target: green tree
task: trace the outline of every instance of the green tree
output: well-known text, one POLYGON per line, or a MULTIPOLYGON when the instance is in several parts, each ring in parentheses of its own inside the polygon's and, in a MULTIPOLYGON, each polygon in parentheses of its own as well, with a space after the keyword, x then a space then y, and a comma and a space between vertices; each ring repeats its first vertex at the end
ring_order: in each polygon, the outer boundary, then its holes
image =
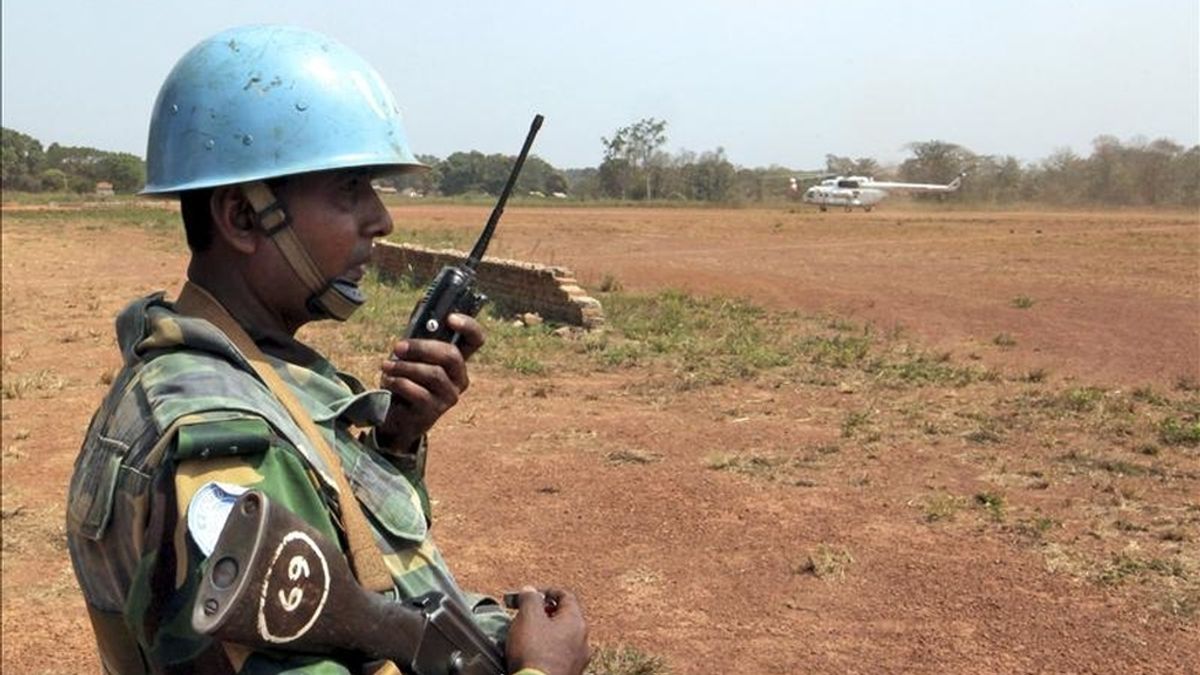
POLYGON ((126 153, 104 153, 97 165, 94 177, 99 181, 106 181, 112 183, 115 192, 122 193, 132 193, 140 190, 145 183, 145 164, 139 157, 126 153))
POLYGON ((598 167, 584 167, 586 168, 564 169, 563 174, 567 182, 567 192, 577 197, 596 199, 604 196, 600 183, 598 167))
POLYGON ((825 171, 830 174, 834 174, 846 176, 854 174, 854 161, 848 157, 845 157, 832 154, 825 154, 825 171))
MULTIPOLYGON (((532 191, 537 191, 547 194, 555 192, 566 192, 567 181, 560 171, 537 155, 530 155, 527 159, 513 191, 522 194, 532 191)), ((515 156, 511 161, 515 162, 515 156)))
MULTIPOLYGON (((510 174, 514 157, 501 154, 492 154, 484 156, 481 166, 481 173, 480 182, 484 191, 491 195, 499 195, 502 191, 510 174)), ((521 180, 514 187, 514 192, 520 193, 521 180)))
POLYGON ((735 175, 735 192, 737 197, 746 200, 759 202, 764 200, 766 195, 768 179, 767 171, 763 169, 738 168, 735 175))
MULTIPOLYGON (((631 125, 617 129, 612 138, 602 138, 605 164, 615 160, 623 160, 625 165, 644 176, 645 186, 645 199, 653 199, 652 178, 652 166, 659 155, 659 150, 665 143, 667 139, 666 133, 667 121, 653 118, 645 118, 631 125)), ((627 185, 622 182, 621 196, 625 197, 627 185)))
POLYGON ((1200 145, 1195 145, 1175 158, 1172 163, 1172 181, 1176 188, 1176 203, 1187 206, 1200 206, 1200 145))
POLYGON ((423 195, 430 195, 439 191, 442 175, 442 160, 435 156, 424 154, 417 154, 416 159, 429 168, 410 171, 390 177, 390 184, 399 191, 410 189, 423 195))
POLYGON ((39 190, 41 185, 40 176, 45 164, 45 155, 42 144, 32 137, 8 128, 0 128, 0 186, 6 189, 25 190, 34 191, 39 190))
POLYGON ((1173 180, 1172 166, 1174 158, 1183 153, 1183 147, 1168 139, 1160 138, 1140 149, 1137 155, 1137 186, 1139 201, 1144 204, 1151 205, 1170 203, 1178 203, 1176 196, 1177 190, 1173 180))
POLYGON ((1035 201, 1042 201, 1054 204, 1078 204, 1084 199, 1086 190, 1086 161, 1067 147, 1057 150, 1039 164, 1031 174, 1029 183, 1034 187, 1029 191, 1035 201))
POLYGON ((46 152, 46 164, 48 168, 58 169, 70 176, 74 185, 80 185, 85 181, 90 183, 86 191, 92 191, 96 182, 104 181, 111 183, 116 192, 128 193, 138 191, 145 183, 145 165, 142 159, 128 153, 116 153, 85 146, 67 146, 51 143, 46 152))
POLYGON ((1135 191, 1135 178, 1126 159, 1127 154, 1120 140, 1112 135, 1102 135, 1093 140, 1093 153, 1087 160, 1088 196, 1091 201, 1109 204, 1131 203, 1135 191))
POLYGON ((604 160, 601 164, 598 171, 598 180, 601 193, 607 196, 623 199, 627 198, 627 191, 633 171, 629 161, 623 158, 611 157, 604 160))
POLYGON ((690 165, 688 172, 688 184, 691 198, 696 200, 714 202, 730 201, 737 171, 725 156, 723 148, 719 147, 714 151, 703 153, 696 162, 690 165))
POLYGON ((659 197, 674 200, 691 199, 691 191, 688 172, 698 159, 696 153, 682 148, 676 153, 661 160, 655 174, 655 192, 659 197))
POLYGON ((79 194, 86 194, 93 193, 95 189, 95 181, 85 176, 74 175, 69 177, 69 187, 70 191, 79 194))
POLYGON ((545 178, 545 191, 547 194, 562 193, 569 193, 569 185, 566 177, 562 172, 556 171, 545 178))
MULTIPOLYGON (((485 155, 477 151, 454 153, 438 164, 440 191, 447 195, 456 195, 471 192, 482 192, 493 195, 500 195, 509 177, 517 157, 501 154, 485 155)), ((513 188, 514 194, 525 194, 531 191, 563 191, 566 185, 566 178, 549 163, 535 155, 529 155, 513 188)))
POLYGON ((1000 160, 996 175, 995 199, 999 202, 1006 203, 1014 202, 1021 198, 1021 191, 1023 171, 1020 163, 1014 156, 1007 156, 1000 160))
POLYGON ((457 195, 472 191, 485 191, 483 180, 484 171, 483 167, 485 158, 483 154, 477 151, 469 152, 455 152, 448 156, 440 166, 441 174, 441 190, 444 195, 457 195))
POLYGON ((913 142, 906 147, 915 155, 901 164, 900 173, 902 179, 909 182, 932 183, 946 183, 969 168, 974 156, 969 150, 955 144, 937 140, 923 142, 913 142))
POLYGON ((142 159, 129 153, 111 152, 84 146, 67 146, 51 143, 44 151, 40 142, 27 135, 5 128, 2 135, 3 165, 3 188, 33 191, 70 189, 79 192, 91 192, 98 181, 111 182, 115 191, 127 193, 139 190, 145 183, 145 165, 142 159))
POLYGON ((878 176, 881 171, 881 167, 875 159, 868 157, 860 157, 854 161, 851 168, 853 175, 871 177, 878 176))
POLYGON ((876 177, 880 172, 880 166, 875 159, 868 157, 861 157, 857 159, 831 154, 825 154, 825 169, 827 173, 845 176, 855 176, 876 177))
POLYGON ((40 186, 42 191, 65 192, 69 189, 69 178, 66 173, 58 169, 47 169, 41 173, 40 180, 40 186))
POLYGON ((97 179, 97 168, 104 157, 108 153, 94 148, 83 146, 66 146, 55 143, 51 143, 46 150, 46 165, 51 168, 57 168, 71 175, 82 176, 93 179, 97 179))
MULTIPOLYGON (((899 170, 902 180, 909 182, 928 183, 947 183, 962 172, 968 172, 977 158, 967 149, 955 144, 937 140, 932 141, 911 143, 907 146, 914 156, 904 161, 899 170)), ((940 194, 914 195, 915 199, 930 198, 941 199, 944 195, 940 194)))

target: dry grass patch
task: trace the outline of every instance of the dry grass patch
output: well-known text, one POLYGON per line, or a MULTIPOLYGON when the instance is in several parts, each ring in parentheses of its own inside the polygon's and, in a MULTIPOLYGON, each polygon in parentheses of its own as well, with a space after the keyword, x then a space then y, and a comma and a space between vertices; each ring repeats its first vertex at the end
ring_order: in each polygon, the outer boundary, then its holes
POLYGON ((953 520, 956 514, 966 506, 965 500, 961 497, 943 492, 938 492, 923 499, 922 507, 925 521, 931 523, 953 520))
POLYGON ((662 657, 650 654, 630 645, 599 645, 593 649, 590 662, 584 675, 668 675, 672 672, 662 657))
POLYGON ((4 399, 23 399, 33 395, 41 397, 46 394, 59 391, 67 385, 67 380, 47 368, 33 372, 19 375, 10 375, 4 378, 2 390, 4 399))
POLYGON ((848 549, 822 543, 809 552, 807 559, 795 571, 800 574, 810 574, 821 579, 840 579, 845 577, 847 570, 855 561, 848 549))
POLYGON ((627 448, 608 452, 605 456, 606 461, 612 464, 626 464, 643 465, 657 462, 660 458, 656 454, 636 449, 627 448))
POLYGON ((743 454, 717 453, 708 456, 704 463, 707 468, 716 471, 726 471, 758 479, 799 487, 814 487, 818 484, 809 478, 796 474, 799 470, 815 468, 813 461, 804 458, 752 453, 743 454))

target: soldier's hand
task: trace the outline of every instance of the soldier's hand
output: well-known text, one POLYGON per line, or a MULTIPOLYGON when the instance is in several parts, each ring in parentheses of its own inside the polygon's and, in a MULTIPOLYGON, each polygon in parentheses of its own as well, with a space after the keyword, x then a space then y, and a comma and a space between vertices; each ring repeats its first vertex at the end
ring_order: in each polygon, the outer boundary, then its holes
POLYGON ((584 672, 590 657, 587 639, 588 629, 579 603, 573 594, 561 589, 547 589, 544 594, 531 587, 525 587, 519 595, 519 610, 510 629, 507 644, 507 665, 514 672, 523 668, 535 668, 549 675, 579 675, 584 672))
POLYGON ((392 356, 381 365, 380 387, 393 393, 392 403, 385 422, 376 432, 381 446, 397 450, 409 449, 447 411, 457 403, 460 395, 470 386, 466 362, 485 342, 483 327, 472 317, 458 313, 449 315, 447 325, 460 335, 458 346, 427 338, 398 340, 393 346, 392 356))

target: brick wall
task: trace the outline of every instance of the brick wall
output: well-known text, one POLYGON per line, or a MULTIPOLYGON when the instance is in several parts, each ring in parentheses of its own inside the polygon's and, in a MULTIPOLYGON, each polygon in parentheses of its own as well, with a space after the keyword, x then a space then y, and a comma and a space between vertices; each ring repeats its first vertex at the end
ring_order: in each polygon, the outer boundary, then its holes
MULTIPOLYGON (((515 314, 534 311, 547 321, 593 329, 604 324, 603 310, 599 302, 588 295, 568 269, 519 261, 485 258, 477 269, 479 288, 502 313, 515 314)), ((449 250, 436 250, 418 246, 388 242, 375 242, 372 260, 383 276, 410 277, 417 284, 427 284, 443 266, 460 263, 467 257, 465 253, 449 250)))

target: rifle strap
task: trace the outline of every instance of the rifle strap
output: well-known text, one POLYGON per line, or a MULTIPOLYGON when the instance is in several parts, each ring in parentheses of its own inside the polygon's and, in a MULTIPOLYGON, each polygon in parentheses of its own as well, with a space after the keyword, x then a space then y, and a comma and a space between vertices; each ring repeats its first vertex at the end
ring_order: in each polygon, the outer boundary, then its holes
POLYGON ((340 459, 324 438, 312 418, 245 331, 213 296, 199 286, 188 281, 184 285, 175 306, 180 313, 206 320, 222 332, 245 357, 259 377, 284 407, 320 456, 333 480, 338 499, 338 510, 347 541, 347 557, 361 586, 373 591, 381 592, 393 589, 393 581, 375 541, 370 525, 343 472, 340 459))

